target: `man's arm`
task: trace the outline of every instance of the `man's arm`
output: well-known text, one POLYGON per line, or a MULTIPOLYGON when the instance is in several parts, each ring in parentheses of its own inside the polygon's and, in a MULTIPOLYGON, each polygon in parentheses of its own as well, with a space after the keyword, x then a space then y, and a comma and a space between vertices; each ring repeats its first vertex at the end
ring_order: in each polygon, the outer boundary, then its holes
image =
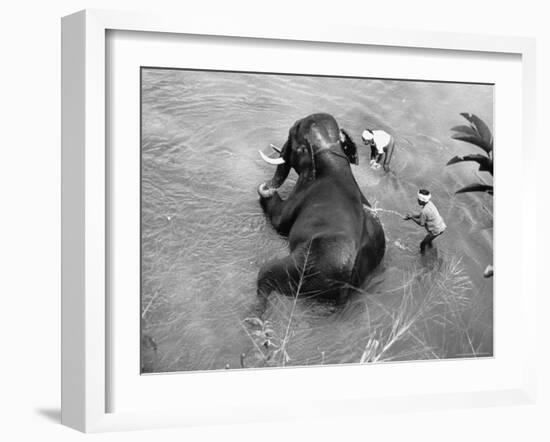
POLYGON ((371 145, 370 143, 371 154, 370 157, 371 161, 376 159, 378 151, 375 143, 373 141, 371 145))
POLYGON ((422 212, 418 214, 413 214, 407 213, 405 217, 405 220, 411 220, 413 221, 420 226, 424 226, 425 222, 425 221, 422 215, 422 212))
POLYGON ((420 215, 413 215, 408 219, 410 219, 420 226, 423 226, 422 221, 421 223, 420 215))

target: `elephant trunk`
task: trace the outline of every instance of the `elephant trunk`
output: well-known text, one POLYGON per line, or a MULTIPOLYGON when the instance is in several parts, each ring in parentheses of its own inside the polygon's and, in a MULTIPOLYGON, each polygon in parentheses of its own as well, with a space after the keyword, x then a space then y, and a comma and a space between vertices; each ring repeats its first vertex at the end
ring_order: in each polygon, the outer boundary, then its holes
POLYGON ((272 189, 276 189, 280 187, 286 179, 290 171, 291 167, 289 160, 290 150, 288 146, 289 144, 288 140, 281 149, 280 149, 273 145, 270 146, 280 154, 279 158, 270 158, 268 157, 260 151, 262 159, 272 165, 277 165, 277 168, 271 180, 265 184, 272 189))
POLYGON ((288 176, 291 168, 290 164, 286 163, 278 165, 276 170, 270 183, 268 183, 269 187, 277 189, 281 186, 288 176))

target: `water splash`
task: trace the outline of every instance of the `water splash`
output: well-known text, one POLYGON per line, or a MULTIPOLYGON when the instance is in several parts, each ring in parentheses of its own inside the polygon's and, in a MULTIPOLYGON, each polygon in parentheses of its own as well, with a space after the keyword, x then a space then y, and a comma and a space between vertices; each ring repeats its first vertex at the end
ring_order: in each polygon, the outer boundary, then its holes
POLYGON ((392 214, 404 219, 405 215, 398 212, 394 210, 381 208, 380 207, 376 207, 376 203, 374 207, 371 207, 364 205, 363 208, 377 215, 379 212, 392 214))

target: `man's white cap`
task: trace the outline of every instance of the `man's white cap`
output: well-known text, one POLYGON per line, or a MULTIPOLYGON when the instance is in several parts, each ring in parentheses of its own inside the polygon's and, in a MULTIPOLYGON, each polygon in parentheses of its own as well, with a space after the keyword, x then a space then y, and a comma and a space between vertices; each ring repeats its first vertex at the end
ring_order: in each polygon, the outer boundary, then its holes
POLYGON ((374 139, 374 135, 369 131, 368 130, 364 130, 362 134, 362 137, 363 141, 369 141, 374 139))
POLYGON ((427 195, 423 194, 419 192, 418 192, 417 196, 418 200, 419 200, 426 203, 430 201, 431 197, 431 193, 430 193, 427 195))

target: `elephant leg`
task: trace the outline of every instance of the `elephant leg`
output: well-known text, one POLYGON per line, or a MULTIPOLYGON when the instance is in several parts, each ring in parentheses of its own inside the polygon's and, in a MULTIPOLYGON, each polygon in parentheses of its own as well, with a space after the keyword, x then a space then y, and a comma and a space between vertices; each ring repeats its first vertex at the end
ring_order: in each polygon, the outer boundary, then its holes
POLYGON ((260 200, 260 204, 264 212, 268 217, 272 223, 280 217, 282 212, 283 204, 284 202, 278 193, 279 192, 274 192, 272 196, 266 197, 261 196, 260 200))
POLYGON ((257 284, 258 306, 256 310, 262 315, 267 308, 268 299, 270 294, 274 291, 287 296, 292 296, 309 295, 317 279, 311 270, 311 262, 306 262, 307 256, 307 252, 303 247, 295 250, 289 255, 283 258, 272 260, 263 265, 259 272, 257 284))
POLYGON ((287 206, 292 203, 288 200, 284 201, 276 191, 271 197, 260 197, 260 203, 265 214, 266 214, 275 230, 279 233, 284 235, 288 235, 291 223, 290 217, 284 215, 289 213, 287 206))
POLYGON ((300 272, 299 264, 297 264, 294 253, 284 258, 273 260, 265 264, 260 270, 258 278, 257 292, 260 299, 266 299, 272 291, 276 291, 282 294, 289 295, 293 295, 295 292, 300 272))

